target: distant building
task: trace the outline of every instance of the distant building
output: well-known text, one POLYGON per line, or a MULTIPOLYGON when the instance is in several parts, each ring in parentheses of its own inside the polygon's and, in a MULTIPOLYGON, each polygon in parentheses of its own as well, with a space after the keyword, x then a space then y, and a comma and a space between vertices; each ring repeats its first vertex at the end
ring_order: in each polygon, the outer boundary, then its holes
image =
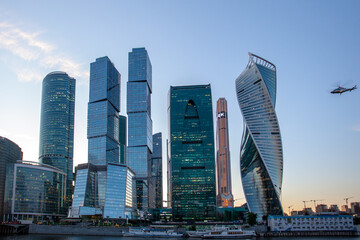
POLYGON ((140 192, 137 193, 138 198, 142 198, 137 200, 138 204, 137 208, 142 212, 146 212, 150 206, 150 208, 154 208, 154 202, 151 200, 149 206, 149 199, 153 199, 153 196, 148 195, 154 192, 150 190, 154 187, 149 179, 151 172, 151 156, 153 149, 151 109, 152 77, 152 68, 149 56, 145 48, 133 48, 129 54, 129 58, 127 90, 127 103, 128 125, 128 136, 127 159, 127 163, 131 169, 133 169, 136 175, 137 184, 137 188, 140 192))
POLYGON ((97 215, 103 218, 109 218, 113 219, 122 218, 135 218, 135 211, 136 207, 135 200, 135 189, 134 172, 127 166, 123 164, 109 163, 105 165, 81 164, 77 166, 76 183, 74 193, 73 205, 71 210, 70 217, 92 216, 97 215))
POLYGON ((348 208, 348 205, 342 205, 341 207, 341 211, 346 213, 350 213, 351 209, 348 208))
POLYGON ((210 85, 193 85, 191 86, 171 86, 168 98, 169 140, 169 158, 170 192, 171 190, 170 198, 173 215, 174 220, 196 220, 215 219, 216 197, 214 138, 213 118, 211 89, 210 85))
POLYGON ((71 206, 73 186, 73 157, 74 135, 74 123, 75 101, 75 88, 76 80, 64 72, 57 71, 49 73, 43 80, 42 85, 41 116, 40 125, 39 154, 39 162, 45 164, 55 167, 66 173, 66 207, 71 206))
POLYGON ((274 64, 256 55, 249 53, 249 62, 245 69, 236 80, 236 90, 238 101, 244 120, 244 131, 242 137, 240 155, 240 164, 242 183, 247 203, 250 211, 257 214, 259 221, 263 216, 270 215, 283 215, 283 211, 281 201, 281 194, 283 170, 283 150, 279 124, 275 110, 276 98, 276 68, 274 64))
POLYGON ((66 193, 66 173, 55 167, 48 165, 35 162, 25 161, 20 160, 15 163, 8 164, 6 175, 6 183, 4 203, 4 221, 23 220, 28 220, 39 221, 50 218, 57 217, 65 217, 67 212, 67 207, 65 203, 66 193))
POLYGON ((2 219, 4 213, 3 211, 4 203, 5 187, 6 173, 7 165, 13 163, 14 163, 18 160, 22 160, 23 156, 23 152, 22 152, 20 147, 15 143, 8 139, 3 137, 0 137, 0 219, 2 219))
POLYGON ((153 135, 153 150, 151 164, 151 178, 150 178, 154 187, 148 190, 150 190, 155 191, 152 193, 148 195, 153 196, 153 199, 151 200, 155 202, 151 205, 155 205, 155 208, 163 208, 163 195, 162 186, 163 188, 162 179, 162 135, 160 132, 153 135))
POLYGON ((339 209, 338 205, 334 204, 333 204, 331 205, 330 206, 330 207, 328 211, 330 212, 339 213, 339 209))
POLYGON ((217 207, 234 207, 234 202, 232 193, 231 178, 231 167, 229 141, 228 119, 227 102, 225 98, 219 98, 217 102, 216 112, 217 116, 216 137, 216 159, 217 181, 217 207))
POLYGON ((302 216, 293 216, 289 217, 285 216, 272 216, 272 215, 268 217, 268 226, 270 229, 270 231, 277 232, 312 231, 354 231, 354 227, 353 220, 352 216, 344 215, 324 215, 302 216))
POLYGON ((328 206, 324 204, 318 204, 316 207, 316 213, 321 213, 328 212, 328 206))
POLYGON ((352 202, 351 205, 351 213, 354 214, 359 214, 360 212, 360 202, 352 202))

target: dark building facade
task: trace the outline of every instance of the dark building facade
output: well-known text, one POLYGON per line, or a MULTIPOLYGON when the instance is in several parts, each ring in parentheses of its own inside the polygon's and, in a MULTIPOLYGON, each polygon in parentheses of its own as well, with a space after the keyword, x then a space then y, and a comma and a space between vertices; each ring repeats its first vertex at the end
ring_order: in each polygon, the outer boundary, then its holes
POLYGON ((171 192, 170 199, 173 212, 173 217, 175 220, 188 219, 193 219, 197 220, 206 219, 214 219, 215 215, 216 199, 215 165, 214 152, 214 139, 213 118, 211 89, 210 85, 194 85, 192 86, 184 86, 170 87, 169 96, 168 112, 169 126, 169 155, 170 167, 169 171, 170 179, 169 183, 171 192))
POLYGON ((216 158, 217 180, 217 207, 233 207, 234 204, 232 192, 231 177, 231 167, 229 142, 228 123, 228 119, 227 102, 225 98, 219 98, 217 102, 216 112, 217 114, 216 139, 216 158))
POLYGON ((151 157, 153 149, 152 134, 151 104, 152 82, 152 66, 147 51, 143 48, 134 48, 129 54, 129 78, 127 84, 127 103, 128 125, 128 144, 126 156, 129 167, 135 171, 136 178, 139 182, 136 185, 140 192, 136 195, 142 198, 138 200, 138 209, 141 211, 147 211, 148 207, 153 208, 153 201, 148 200, 153 198, 148 194, 152 192, 148 190, 154 187, 149 179, 151 175, 151 157))
POLYGON ((40 163, 49 165, 59 169, 67 175, 66 184, 66 206, 70 206, 71 204, 73 185, 73 158, 74 124, 75 98, 75 86, 76 82, 74 78, 68 76, 68 73, 58 71, 49 73, 44 79, 42 83, 41 119, 40 124, 39 158, 40 163))
POLYGON ((22 160, 23 156, 23 152, 22 152, 20 147, 15 143, 8 139, 3 137, 0 137, 0 214, 1 220, 4 213, 3 210, 4 202, 5 187, 6 173, 7 165, 13 163, 14 163, 18 160, 22 160))
POLYGON ((120 115, 119 118, 119 134, 120 152, 120 164, 126 164, 126 156, 127 138, 127 118, 124 116, 120 115))
POLYGON ((236 80, 236 90, 238 101, 244 120, 244 130, 241 143, 240 158, 240 168, 243 188, 248 206, 250 211, 257 214, 258 219, 268 215, 283 215, 283 211, 281 201, 281 193, 283 170, 283 154, 281 137, 279 124, 275 110, 276 96, 276 68, 274 64, 256 55, 249 53, 249 62, 245 69, 236 80))
POLYGON ((162 178, 162 136, 161 132, 160 132, 153 135, 153 149, 151 165, 151 181, 153 186, 155 187, 149 190, 154 192, 149 195, 154 197, 151 201, 155 202, 151 205, 155 205, 155 208, 162 208, 163 206, 163 192, 162 187, 163 189, 162 178))

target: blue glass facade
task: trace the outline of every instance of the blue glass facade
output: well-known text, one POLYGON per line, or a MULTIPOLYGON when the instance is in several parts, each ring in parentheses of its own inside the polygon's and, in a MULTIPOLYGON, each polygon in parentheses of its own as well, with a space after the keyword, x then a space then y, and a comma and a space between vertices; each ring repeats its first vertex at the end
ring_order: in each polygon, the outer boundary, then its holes
POLYGON ((90 66, 90 94, 88 108, 88 157, 89 163, 96 165, 105 165, 108 163, 120 163, 119 123, 120 99, 120 74, 108 57, 97 58, 90 66))
POLYGON ((162 186, 163 188, 162 179, 162 135, 160 132, 153 135, 153 149, 151 165, 151 176, 150 181, 152 182, 153 188, 148 190, 153 192, 149 195, 154 197, 148 201, 151 202, 150 206, 151 205, 155 206, 155 208, 162 208, 163 206, 163 195, 162 186))
POLYGON ((189 219, 199 220, 208 219, 214 219, 216 203, 215 163, 214 142, 213 116, 211 90, 210 85, 196 85, 192 86, 186 86, 170 87, 168 112, 169 120, 169 146, 168 150, 169 158, 169 173, 170 197, 174 220, 189 219))
POLYGON ((59 169, 51 166, 35 162, 19 161, 17 163, 7 164, 6 183, 4 203, 5 220, 11 220, 15 217, 18 219, 22 219, 29 216, 65 216, 67 212, 67 207, 65 206, 66 188, 66 174, 59 169))
POLYGON ((0 137, 0 216, 3 216, 3 203, 5 191, 6 170, 7 164, 14 163, 18 160, 22 160, 23 154, 20 147, 15 143, 8 139, 3 137, 0 137))
POLYGON ((120 152, 120 163, 122 164, 126 164, 126 154, 127 136, 127 118, 124 116, 120 115, 119 118, 119 134, 120 152))
MULTIPOLYGON (((129 79, 127 83, 127 103, 128 125, 128 133, 127 162, 130 168, 134 170, 137 179, 140 181, 137 185, 142 186, 146 185, 151 189, 152 187, 149 178, 151 174, 151 157, 153 144, 152 139, 151 101, 152 85, 152 66, 147 51, 143 48, 134 48, 129 54, 129 79)), ((140 203, 144 202, 144 199, 149 199, 149 196, 143 195, 141 200, 136 201, 140 203)), ((143 211, 148 204, 141 204, 137 207, 143 211)), ((148 191, 140 190, 141 194, 137 192, 137 197, 144 193, 149 194, 148 191)), ((145 187, 140 187, 136 189, 145 189, 145 187)))
POLYGON ((283 215, 282 205, 280 200, 283 170, 283 158, 282 145, 279 125, 275 111, 276 89, 276 69, 275 65, 260 57, 249 53, 250 58, 249 63, 243 72, 236 80, 236 89, 239 105, 244 118, 244 130, 241 144, 240 161, 242 182, 244 191, 248 206, 250 211, 256 213, 260 220, 262 216, 269 215, 283 215))
POLYGON ((72 198, 73 164, 73 150, 74 128, 75 94, 75 79, 70 77, 64 72, 50 72, 44 79, 42 83, 41 119, 40 123, 39 162, 56 167, 67 174, 66 187, 66 206, 70 206, 72 198))
POLYGON ((80 164, 77 168, 76 181, 71 216, 74 217, 78 217, 82 215, 95 215, 96 213, 100 214, 105 218, 120 218, 133 217, 135 205, 135 190, 136 184, 134 178, 134 173, 128 166, 121 164, 110 163, 106 165, 80 164))

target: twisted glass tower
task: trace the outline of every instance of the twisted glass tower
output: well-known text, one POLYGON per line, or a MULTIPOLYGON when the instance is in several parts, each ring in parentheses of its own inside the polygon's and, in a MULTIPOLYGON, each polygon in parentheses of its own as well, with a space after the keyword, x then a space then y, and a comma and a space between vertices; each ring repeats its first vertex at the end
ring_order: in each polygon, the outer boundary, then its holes
POLYGON ((275 65, 264 59, 253 54, 249 53, 250 60, 246 68, 236 80, 236 90, 238 101, 244 120, 244 130, 241 143, 240 161, 241 175, 243 187, 248 206, 250 211, 257 214, 260 220, 262 216, 271 215, 283 215, 282 205, 280 200, 281 192, 283 169, 283 155, 281 138, 279 125, 275 110, 276 94, 276 69, 275 65))

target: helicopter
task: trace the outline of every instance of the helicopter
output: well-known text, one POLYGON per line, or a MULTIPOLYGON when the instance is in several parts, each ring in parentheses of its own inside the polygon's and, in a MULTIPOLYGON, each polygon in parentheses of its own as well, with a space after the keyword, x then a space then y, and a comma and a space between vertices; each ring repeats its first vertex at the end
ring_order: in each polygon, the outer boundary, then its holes
POLYGON ((352 92, 350 91, 357 89, 357 85, 353 86, 355 87, 349 88, 345 88, 340 86, 329 93, 334 94, 341 94, 348 91, 352 92))

